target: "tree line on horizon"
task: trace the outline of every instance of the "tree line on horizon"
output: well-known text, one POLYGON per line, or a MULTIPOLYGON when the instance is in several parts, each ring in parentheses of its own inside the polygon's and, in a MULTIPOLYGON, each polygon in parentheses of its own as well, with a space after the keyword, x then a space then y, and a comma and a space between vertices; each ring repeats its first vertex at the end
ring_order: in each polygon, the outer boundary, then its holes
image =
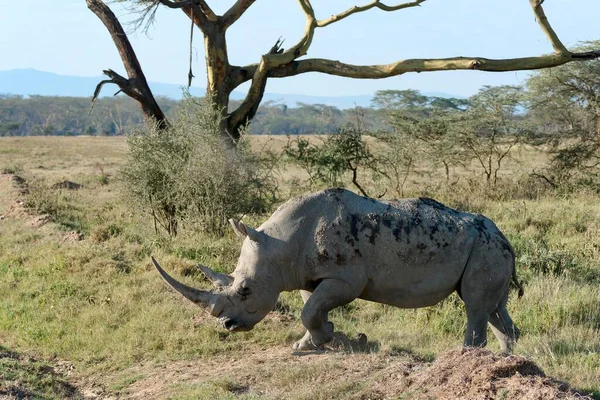
MULTIPOLYGON (((81 135, 104 136, 113 136, 126 135, 143 124, 144 116, 136 102, 126 96, 107 97, 96 100, 94 108, 90 110, 90 98, 80 97, 46 96, 34 95, 26 97, 20 95, 0 94, 0 136, 76 136, 81 135)), ((404 108, 426 107, 453 108, 464 107, 469 101, 464 99, 432 97, 425 96, 416 90, 384 90, 376 92, 373 98, 371 107, 358 107, 351 109, 341 109, 331 105, 299 103, 294 107, 275 101, 269 101, 260 106, 249 128, 250 134, 295 135, 334 133, 338 127, 357 125, 357 118, 370 131, 390 130, 388 111, 399 107, 404 108)), ((158 97, 158 103, 168 116, 172 116, 183 101, 164 97, 158 97)), ((231 107, 236 107, 236 101, 232 101, 231 107)))

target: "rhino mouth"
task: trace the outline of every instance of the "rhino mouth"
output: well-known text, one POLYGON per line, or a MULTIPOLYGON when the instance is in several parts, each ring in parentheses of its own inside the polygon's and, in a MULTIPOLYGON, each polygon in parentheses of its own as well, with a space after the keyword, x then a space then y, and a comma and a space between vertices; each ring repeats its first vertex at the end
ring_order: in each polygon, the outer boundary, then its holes
POLYGON ((240 332, 249 331, 253 328, 252 327, 235 320, 230 318, 222 318, 221 320, 221 324, 223 328, 231 332, 240 332))

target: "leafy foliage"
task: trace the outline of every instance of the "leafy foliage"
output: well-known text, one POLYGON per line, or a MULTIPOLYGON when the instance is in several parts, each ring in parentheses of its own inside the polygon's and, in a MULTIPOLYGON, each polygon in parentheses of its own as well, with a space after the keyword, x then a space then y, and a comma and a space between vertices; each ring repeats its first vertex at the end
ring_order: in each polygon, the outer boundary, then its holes
POLYGON ((358 181, 359 170, 371 171, 376 174, 381 174, 380 159, 371 152, 359 128, 340 128, 336 134, 327 136, 319 145, 306 139, 297 137, 293 139, 289 138, 283 152, 306 171, 312 184, 324 183, 330 186, 343 186, 343 176, 348 173, 352 173, 352 183, 364 196, 369 197, 363 187, 358 181))
POLYGON ((524 139, 529 131, 528 125, 518 118, 518 108, 521 104, 522 94, 522 88, 513 86, 505 86, 493 87, 485 86, 475 95, 470 98, 471 107, 463 113, 457 114, 457 118, 452 123, 452 128, 457 139, 457 144, 465 149, 468 156, 476 160, 483 171, 487 183, 496 186, 497 178, 503 162, 515 145, 524 139))
MULTIPOLYGON (((552 162, 551 174, 554 179, 561 182, 570 181, 586 182, 600 178, 600 135, 600 60, 594 60, 589 62, 568 64, 556 68, 535 72, 527 82, 529 106, 532 116, 542 129, 546 140, 552 143, 554 155, 552 162)), ((576 50, 585 51, 600 43, 596 41, 584 43, 576 50)))
MULTIPOLYGON (((391 123, 395 131, 393 135, 382 136, 398 150, 402 147, 410 147, 413 154, 423 159, 427 159, 432 165, 443 164, 447 183, 450 181, 450 170, 452 166, 469 164, 474 159, 481 168, 488 184, 496 185, 498 173, 504 159, 510 152, 514 145, 520 141, 528 131, 528 125, 517 115, 522 102, 522 89, 512 86, 486 87, 467 100, 447 99, 443 102, 439 99, 432 100, 426 97, 419 97, 410 92, 408 97, 402 91, 391 115, 391 123)), ((407 154, 406 160, 411 160, 411 155, 407 154)))
POLYGON ((150 213, 157 224, 163 227, 169 235, 176 236, 181 221, 211 233, 221 233, 229 218, 252 212, 265 212, 276 198, 276 186, 272 179, 274 161, 252 153, 244 143, 235 151, 225 145, 219 135, 220 114, 209 104, 198 102, 190 98, 180 108, 172 126, 165 130, 149 124, 145 129, 137 131, 128 138, 129 149, 128 162, 122 172, 126 190, 139 206, 150 213))
MULTIPOLYGON (((33 96, 26 98, 20 96, 0 94, 0 136, 33 136, 46 135, 69 136, 83 135, 106 136, 125 135, 139 128, 143 123, 143 115, 135 101, 125 96, 97 99, 93 110, 89 113, 90 99, 81 97, 33 96)), ((355 120, 355 109, 340 109, 327 105, 298 103, 296 107, 289 107, 284 104, 271 101, 260 106, 257 113, 247 131, 253 134, 266 134, 277 135, 324 134, 336 131, 337 127, 354 125, 355 120)), ((382 111, 369 108, 361 108, 370 130, 386 129, 386 115, 382 111)), ((175 114, 180 101, 160 96, 157 101, 170 120, 175 114)), ((240 102, 235 100, 230 102, 233 109, 240 102)))

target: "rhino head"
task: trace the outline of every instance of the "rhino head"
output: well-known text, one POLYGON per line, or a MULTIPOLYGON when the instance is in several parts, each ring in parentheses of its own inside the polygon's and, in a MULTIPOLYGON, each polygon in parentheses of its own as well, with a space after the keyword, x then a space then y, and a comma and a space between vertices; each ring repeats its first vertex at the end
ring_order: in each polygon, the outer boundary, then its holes
POLYGON ((250 330, 268 314, 275 307, 280 291, 277 280, 272 271, 269 254, 272 244, 268 236, 247 226, 240 222, 229 220, 237 235, 246 238, 235 271, 230 275, 219 273, 203 265, 197 265, 207 278, 212 281, 215 288, 211 292, 190 287, 176 280, 165 271, 152 256, 152 262, 160 274, 171 287, 191 301, 206 308, 213 316, 217 317, 224 328, 232 332, 246 331, 250 330))

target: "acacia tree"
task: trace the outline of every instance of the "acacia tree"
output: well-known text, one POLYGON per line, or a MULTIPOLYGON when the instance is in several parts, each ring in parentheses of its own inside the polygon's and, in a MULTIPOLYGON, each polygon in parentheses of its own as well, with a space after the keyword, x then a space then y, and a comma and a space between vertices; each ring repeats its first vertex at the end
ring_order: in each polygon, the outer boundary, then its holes
POLYGON ((509 155, 514 146, 528 136, 530 132, 528 124, 520 120, 518 114, 519 108, 523 107, 523 95, 521 87, 505 85, 495 87, 485 86, 475 95, 469 98, 471 106, 465 111, 461 113, 456 113, 450 126, 457 143, 466 150, 466 156, 475 160, 483 171, 488 185, 496 185, 499 171, 505 158, 509 155))
MULTIPOLYGON (((221 111, 223 116, 221 133, 235 143, 240 138, 240 128, 252 120, 258 108, 269 78, 282 78, 310 72, 317 72, 344 77, 362 79, 375 79, 396 76, 406 73, 448 70, 510 71, 517 70, 532 70, 557 66, 574 61, 590 60, 600 57, 600 50, 572 52, 563 45, 547 19, 542 6, 544 0, 529 0, 534 14, 541 28, 554 48, 553 54, 511 59, 492 59, 480 57, 458 57, 435 59, 408 59, 380 65, 354 65, 334 60, 318 58, 305 58, 315 37, 316 31, 356 14, 374 9, 392 12, 419 6, 428 0, 416 0, 394 5, 385 4, 380 0, 373 0, 362 6, 355 6, 324 19, 318 19, 310 0, 297 0, 306 18, 303 36, 291 47, 284 49, 281 41, 277 40, 271 49, 259 57, 256 63, 243 66, 232 65, 229 61, 226 37, 227 31, 257 0, 238 0, 222 15, 215 14, 206 0, 128 0, 135 3, 145 5, 147 14, 161 6, 179 10, 189 17, 194 26, 202 32, 204 39, 207 73, 207 95, 221 111), (236 109, 228 110, 229 96, 236 87, 250 80, 251 84, 246 97, 236 109)), ((86 0, 88 6, 102 21, 110 33, 126 69, 128 79, 110 70, 103 71, 110 79, 101 82, 96 89, 95 98, 104 83, 115 83, 126 94, 138 101, 145 115, 154 120, 162 127, 168 126, 168 121, 152 95, 134 51, 119 21, 102 0, 86 0)))
MULTIPOLYGON (((587 63, 566 65, 550 70, 538 72, 529 78, 527 84, 530 107, 536 123, 541 125, 551 143, 555 145, 550 174, 559 179, 569 178, 571 175, 581 173, 596 177, 600 176, 598 168, 600 164, 600 59, 587 63), (558 140, 567 138, 569 141, 558 140)), ((582 44, 578 49, 584 51, 600 45, 599 41, 582 44)))

